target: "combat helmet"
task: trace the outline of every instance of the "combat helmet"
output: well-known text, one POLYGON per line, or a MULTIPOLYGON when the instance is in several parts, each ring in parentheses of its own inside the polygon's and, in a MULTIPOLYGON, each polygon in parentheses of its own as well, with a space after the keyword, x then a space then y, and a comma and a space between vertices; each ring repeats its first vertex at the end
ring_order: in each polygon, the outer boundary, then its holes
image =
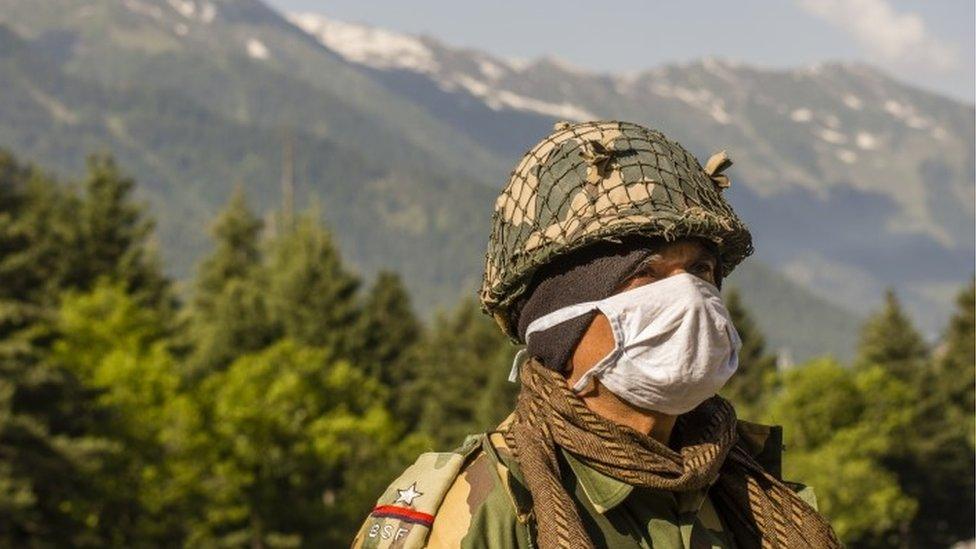
POLYGON ((579 123, 557 122, 553 132, 527 152, 511 173, 508 184, 495 202, 480 298, 483 311, 494 317, 503 331, 517 343, 519 338, 510 313, 513 303, 525 292, 535 271, 555 258, 599 241, 614 241, 629 235, 660 237, 668 241, 695 235, 714 243, 719 252, 721 275, 726 276, 753 250, 751 235, 721 194, 730 182, 722 173, 732 162, 724 152, 713 155, 703 168, 696 158, 679 144, 666 138, 662 133, 632 123, 616 121, 592 121, 579 123))

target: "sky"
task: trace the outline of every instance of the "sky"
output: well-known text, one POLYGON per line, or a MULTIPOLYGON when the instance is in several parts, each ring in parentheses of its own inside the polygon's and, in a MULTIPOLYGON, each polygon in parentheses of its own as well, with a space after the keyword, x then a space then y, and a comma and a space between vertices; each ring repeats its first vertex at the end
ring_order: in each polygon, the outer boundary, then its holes
POLYGON ((976 86, 974 29, 976 25, 976 9, 973 0, 689 0, 617 0, 611 3, 537 0, 475 2, 451 0, 265 0, 282 12, 315 12, 338 19, 409 33, 427 35, 452 46, 478 49, 504 58, 529 59, 546 56, 555 57, 582 68, 600 72, 634 71, 711 56, 772 68, 800 67, 826 61, 868 62, 911 84, 973 103, 976 86))

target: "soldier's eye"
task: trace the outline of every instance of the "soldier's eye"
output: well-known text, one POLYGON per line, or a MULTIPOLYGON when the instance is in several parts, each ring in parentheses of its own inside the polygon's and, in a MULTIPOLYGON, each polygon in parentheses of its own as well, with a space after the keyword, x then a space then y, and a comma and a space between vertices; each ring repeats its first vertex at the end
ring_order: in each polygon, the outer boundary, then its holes
POLYGON ((692 272, 698 276, 705 278, 710 279, 714 276, 714 266, 710 262, 702 261, 694 264, 692 268, 692 272))

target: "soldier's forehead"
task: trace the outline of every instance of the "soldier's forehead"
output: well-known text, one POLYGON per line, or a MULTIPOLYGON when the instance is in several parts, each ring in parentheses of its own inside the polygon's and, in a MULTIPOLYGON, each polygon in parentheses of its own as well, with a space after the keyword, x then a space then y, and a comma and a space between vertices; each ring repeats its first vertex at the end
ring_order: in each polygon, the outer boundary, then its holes
POLYGON ((661 243, 659 246, 654 247, 655 254, 650 257, 647 261, 660 261, 672 256, 682 256, 689 255, 704 256, 715 261, 716 257, 715 250, 710 246, 708 242, 698 237, 682 237, 673 241, 661 243))

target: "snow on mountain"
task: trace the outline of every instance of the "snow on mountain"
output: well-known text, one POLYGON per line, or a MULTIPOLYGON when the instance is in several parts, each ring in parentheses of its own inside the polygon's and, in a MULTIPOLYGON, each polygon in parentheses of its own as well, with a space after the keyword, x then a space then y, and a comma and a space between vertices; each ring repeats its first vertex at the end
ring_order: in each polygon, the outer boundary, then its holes
POLYGON ((402 69, 425 73, 435 73, 439 67, 434 59, 433 52, 424 45, 420 39, 376 28, 328 19, 316 14, 307 13, 288 15, 288 19, 294 24, 316 38, 324 45, 351 62, 379 69, 402 69))
POLYGON ((812 113, 809 109, 805 108, 797 108, 790 113, 790 117, 793 121, 802 123, 810 121, 812 118, 812 113))
MULTIPOLYGON (((772 98, 761 89, 755 89, 756 78, 770 76, 735 62, 713 58, 683 67, 669 67, 627 74, 597 74, 553 57, 528 62, 501 59, 476 51, 452 48, 427 37, 418 37, 359 24, 343 22, 314 13, 300 13, 287 15, 290 21, 349 62, 380 71, 398 70, 426 75, 446 91, 463 90, 480 99, 492 110, 510 109, 533 112, 541 115, 577 120, 618 116, 613 110, 614 105, 628 102, 647 103, 651 96, 680 101, 714 123, 722 126, 744 122, 730 103, 766 100, 769 109, 787 112, 793 122, 804 123, 813 120, 815 112, 808 106, 790 106, 781 98, 772 98), (584 82, 583 92, 595 82, 605 85, 613 94, 600 93, 595 97, 579 96, 572 83, 584 82), (701 73, 689 82, 682 82, 689 68, 701 73), (563 80, 553 86, 552 76, 563 80)), ((883 94, 865 99, 862 91, 824 89, 842 110, 815 113, 827 123, 827 130, 813 129, 812 134, 828 143, 839 146, 847 142, 838 131, 841 115, 864 110, 876 112, 880 109, 905 126, 917 130, 929 130, 932 137, 943 139, 947 129, 917 112, 915 106, 883 94)), ((821 81, 835 77, 837 65, 816 65, 778 74, 794 82, 817 81, 818 86, 828 88, 821 81)), ((873 70, 851 65, 843 68, 873 80, 878 79, 873 70)))
MULTIPOLYGON (((457 66, 457 52, 449 50, 431 40, 362 25, 338 21, 311 12, 287 15, 290 21, 349 62, 380 70, 402 70, 429 75, 445 91, 463 90, 480 99, 492 110, 510 109, 533 112, 543 115, 575 120, 594 119, 598 116, 584 108, 567 101, 548 101, 514 92, 496 84, 506 76, 525 70, 523 66, 472 52, 464 52, 474 56, 469 63, 457 66)), ((552 60, 567 71, 581 72, 568 64, 552 60)))
POLYGON ((204 23, 211 23, 217 17, 217 8, 213 3, 206 1, 184 0, 167 0, 169 5, 176 11, 185 18, 198 20, 204 23))
POLYGON ((856 142, 859 148, 866 150, 871 150, 877 148, 878 144, 877 138, 870 133, 861 131, 857 134, 856 138, 856 142))
POLYGON ((141 14, 152 18, 156 20, 162 19, 162 9, 158 6, 145 3, 139 0, 123 0, 122 3, 126 8, 134 13, 141 14))
POLYGON ((846 106, 854 110, 860 110, 863 106, 863 102, 858 96, 851 94, 847 94, 843 97, 843 101, 846 106))
POLYGON ((714 95, 710 90, 703 88, 694 89, 681 86, 676 86, 665 83, 652 85, 651 91, 661 97, 674 97, 697 109, 708 113, 719 124, 729 124, 732 120, 730 115, 725 109, 725 103, 723 99, 714 95))
POLYGON ((266 60, 271 56, 266 45, 261 41, 255 38, 249 38, 246 44, 246 50, 249 57, 260 60, 266 60))

